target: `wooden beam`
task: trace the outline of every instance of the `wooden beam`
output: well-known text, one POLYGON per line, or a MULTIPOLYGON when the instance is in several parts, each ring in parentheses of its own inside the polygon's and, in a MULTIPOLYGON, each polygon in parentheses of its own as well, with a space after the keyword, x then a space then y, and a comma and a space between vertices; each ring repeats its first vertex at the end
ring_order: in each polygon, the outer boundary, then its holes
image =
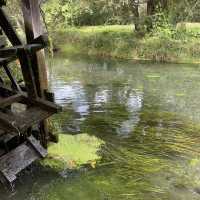
POLYGON ((31 41, 31 44, 41 44, 45 47, 49 46, 49 42, 48 35, 46 34, 44 34, 39 36, 35 38, 33 38, 35 39, 31 41))
POLYGON ((30 53, 35 53, 35 52, 40 50, 44 48, 46 46, 43 44, 31 44, 27 45, 22 45, 11 47, 4 48, 0 49, 0 56, 1 58, 13 56, 17 56, 20 52, 26 51, 30 53))
POLYGON ((0 112, 0 120, 1 128, 2 128, 7 131, 8 130, 15 131, 13 132, 19 133, 19 129, 16 119, 13 115, 5 114, 7 113, 0 112))
POLYGON ((18 127, 21 132, 22 133, 28 129, 28 128, 34 126, 32 125, 37 125, 41 123, 41 121, 45 120, 46 119, 52 115, 53 113, 46 110, 44 110, 38 107, 34 107, 32 106, 24 112, 22 113, 20 113, 20 118, 19 115, 17 120, 18 127))
POLYGON ((31 137, 28 137, 28 141, 29 143, 41 157, 44 158, 47 156, 47 152, 40 144, 38 140, 36 140, 33 136, 29 136, 31 137))
POLYGON ((17 59, 16 58, 15 56, 11 56, 9 57, 0 58, 0 64, 1 66, 5 64, 7 64, 17 59))
MULTIPOLYGON (((32 15, 32 11, 31 6, 32 6, 30 0, 22 0, 22 9, 24 21, 25 30, 27 42, 29 45, 35 39, 33 27, 32 15)), ((41 87, 39 76, 39 71, 36 54, 32 54, 31 59, 32 67, 31 65, 34 74, 36 87, 37 93, 37 94, 40 98, 42 96, 42 92, 41 87)), ((35 0, 35 2, 33 3, 37 4, 37 0, 35 0)))
POLYGON ((40 122, 46 119, 51 116, 54 112, 47 110, 41 109, 40 107, 32 106, 31 107, 27 109, 27 110, 20 113, 19 114, 7 113, 0 112, 0 121, 1 127, 5 130, 9 130, 13 132, 14 133, 22 134, 26 132, 28 128, 33 127, 31 126, 40 124, 40 122))
POLYGON ((21 89, 14 77, 13 77, 11 72, 9 68, 5 63, 3 66, 3 67, 7 75, 11 82, 11 85, 12 89, 16 90, 20 92, 21 92, 21 89))
POLYGON ((24 92, 17 93, 16 91, 12 91, 11 88, 5 86, 1 84, 0 85, 0 93, 2 89, 2 91, 7 93, 11 95, 9 96, 14 96, 21 95, 22 97, 22 99, 20 99, 20 102, 27 104, 36 106, 40 107, 40 108, 51 112, 56 113, 60 112, 62 109, 62 107, 55 104, 55 103, 45 100, 41 98, 34 99, 30 99, 26 93, 24 92))
POLYGON ((0 102, 0 108, 4 108, 10 105, 15 102, 19 102, 19 101, 23 100, 24 97, 20 94, 15 94, 17 95, 13 95, 9 97, 1 99, 0 102))
POLYGON ((37 144, 37 140, 32 136, 27 140, 29 141, 22 144, 15 149, 1 157, 0 160, 0 167, 1 177, 1 181, 5 181, 9 184, 11 184, 16 180, 17 176, 17 174, 27 167, 36 160, 40 158, 44 158, 47 154, 47 151, 39 144, 37 144))
MULTIPOLYGON (((23 51, 18 52, 18 55, 20 62, 25 83, 27 90, 29 96, 33 98, 37 98, 38 95, 37 94, 36 85, 35 85, 33 72, 31 66, 30 60, 30 56, 26 50, 21 50, 23 51)), ((2 29, 10 41, 13 46, 18 46, 23 45, 21 41, 17 35, 11 24, 8 19, 5 13, 1 7, 0 10, 0 25, 2 29)))
POLYGON ((29 103, 30 102, 34 105, 39 107, 50 112, 57 113, 61 111, 62 111, 62 110, 61 106, 56 105, 56 104, 49 101, 47 101, 41 98, 36 98, 38 99, 29 99, 29 103))

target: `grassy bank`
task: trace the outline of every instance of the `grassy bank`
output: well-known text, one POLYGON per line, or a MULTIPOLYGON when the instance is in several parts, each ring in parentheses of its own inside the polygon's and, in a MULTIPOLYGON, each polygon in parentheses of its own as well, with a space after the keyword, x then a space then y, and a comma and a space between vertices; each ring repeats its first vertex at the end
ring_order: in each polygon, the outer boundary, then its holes
POLYGON ((190 62, 200 63, 200 46, 199 33, 200 29, 195 28, 195 32, 192 31, 182 30, 173 31, 165 29, 163 30, 159 30, 152 34, 147 35, 144 37, 139 37, 134 33, 133 26, 128 25, 124 26, 115 25, 113 26, 105 26, 83 27, 80 28, 70 27, 66 29, 53 33, 54 45, 63 52, 69 54, 85 54, 99 56, 105 56, 110 57, 130 59, 149 60, 167 62, 186 63, 190 62))

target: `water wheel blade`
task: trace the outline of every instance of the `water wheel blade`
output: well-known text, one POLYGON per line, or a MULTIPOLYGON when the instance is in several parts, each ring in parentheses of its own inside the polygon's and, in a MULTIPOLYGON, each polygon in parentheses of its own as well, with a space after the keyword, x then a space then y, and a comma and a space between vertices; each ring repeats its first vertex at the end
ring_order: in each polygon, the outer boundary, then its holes
POLYGON ((12 184, 16 179, 18 174, 19 173, 26 168, 32 163, 38 159, 45 157, 47 154, 47 152, 32 135, 28 140, 28 141, 22 144, 15 149, 4 155, 5 156, 0 157, 0 178, 1 182, 6 183, 12 184))

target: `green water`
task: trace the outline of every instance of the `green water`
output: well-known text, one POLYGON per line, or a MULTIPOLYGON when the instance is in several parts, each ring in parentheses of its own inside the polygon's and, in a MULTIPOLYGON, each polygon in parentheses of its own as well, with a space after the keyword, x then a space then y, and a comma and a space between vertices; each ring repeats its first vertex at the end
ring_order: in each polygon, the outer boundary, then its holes
POLYGON ((81 164, 87 163, 78 169, 68 170, 68 164, 63 164, 61 169, 37 164, 29 171, 22 175, 17 182, 15 190, 12 194, 1 188, 0 200, 80 200, 190 200, 200 200, 200 77, 200 65, 137 63, 130 61, 102 60, 86 58, 56 58, 50 62, 49 76, 50 82, 50 88, 55 94, 56 102, 63 106, 64 110, 52 119, 56 132, 62 134, 62 147, 66 145, 66 150, 57 149, 63 157, 69 158, 75 162, 81 164), (87 135, 86 139, 80 139, 82 135, 87 135), (101 141, 98 145, 94 145, 96 140, 101 141), (74 135, 68 138, 66 134, 74 135))

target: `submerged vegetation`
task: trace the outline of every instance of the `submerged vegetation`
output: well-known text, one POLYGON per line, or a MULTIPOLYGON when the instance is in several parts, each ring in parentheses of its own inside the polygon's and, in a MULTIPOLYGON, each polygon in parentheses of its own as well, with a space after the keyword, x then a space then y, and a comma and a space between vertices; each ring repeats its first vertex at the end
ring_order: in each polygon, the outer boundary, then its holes
POLYGON ((55 67, 52 72, 52 78, 55 82, 53 87, 58 92, 57 101, 61 100, 66 109, 62 116, 62 130, 68 133, 81 134, 76 136, 61 135, 60 144, 50 147, 50 157, 45 165, 55 168, 62 169, 62 177, 52 182, 38 192, 38 199, 62 199, 66 195, 70 195, 72 199, 89 199, 94 198, 99 200, 107 198, 113 200, 123 199, 140 200, 168 199, 186 200, 190 198, 198 200, 200 183, 199 170, 199 136, 200 126, 188 116, 194 116, 198 118, 190 109, 198 109, 187 102, 191 102, 191 99, 198 99, 194 93, 189 93, 190 88, 197 89, 196 80, 200 76, 196 74, 199 69, 197 65, 182 65, 182 69, 176 65, 136 64, 125 62, 107 61, 100 59, 98 63, 88 59, 80 61, 76 59, 73 63, 69 59, 53 60, 55 67), (80 166, 79 174, 69 178, 73 172, 69 168, 75 169, 80 166), (189 110, 183 106, 188 103, 189 110), (76 165, 76 162, 82 164, 82 166, 76 165), (188 84, 187 79, 193 80, 188 84), (64 91, 71 91, 64 95, 64 91), (83 131, 88 133, 82 135, 83 131), (162 71, 165 66, 165 72, 162 71))
POLYGON ((76 169, 82 165, 83 165, 87 164, 93 168, 97 167, 96 166, 96 163, 100 158, 97 153, 100 147, 103 143, 101 140, 93 136, 94 137, 89 136, 86 134, 80 134, 76 136, 61 134, 59 136, 59 143, 57 144, 51 144, 49 147, 48 151, 49 153, 48 158, 41 162, 44 166, 48 166, 55 169, 60 170, 67 169, 65 168, 72 169, 76 169))
POLYGON ((200 108, 198 99, 200 98, 199 87, 199 65, 180 64, 182 65, 138 62, 110 59, 80 58, 76 55, 75 60, 60 56, 53 59, 49 69, 50 88, 55 94, 56 102, 63 106, 63 112, 55 116, 52 120, 56 133, 60 133, 59 143, 49 146, 49 157, 37 166, 36 170, 26 176, 22 176, 15 193, 10 196, 0 189, 2 200, 20 200, 24 199, 51 200, 64 200, 69 198, 73 200, 81 199, 86 200, 101 200, 105 199, 112 200, 189 200, 199 200, 200 176, 199 170, 200 158, 199 132, 200 108))
MULTIPOLYGON (((178 63, 182 62, 193 63, 199 63, 200 48, 199 5, 197 0, 167 0, 143 1, 119 0, 115 1, 105 0, 50 0, 45 2, 43 10, 53 49, 58 52, 59 56, 49 60, 49 88, 55 95, 55 101, 63 107, 63 112, 55 116, 51 120, 54 132, 59 133, 59 143, 49 145, 49 156, 38 165, 41 169, 34 177, 24 181, 15 194, 8 199, 13 200, 22 199, 53 200, 63 200, 67 199, 76 200, 179 200, 199 200, 200 194, 200 134, 200 104, 199 100, 200 96, 199 87, 200 69, 199 65, 161 63, 132 61, 131 59, 178 63), (144 16, 140 10, 141 2, 145 3, 150 10, 144 16)), ((2 192, 3 198, 7 195, 2 192)))

